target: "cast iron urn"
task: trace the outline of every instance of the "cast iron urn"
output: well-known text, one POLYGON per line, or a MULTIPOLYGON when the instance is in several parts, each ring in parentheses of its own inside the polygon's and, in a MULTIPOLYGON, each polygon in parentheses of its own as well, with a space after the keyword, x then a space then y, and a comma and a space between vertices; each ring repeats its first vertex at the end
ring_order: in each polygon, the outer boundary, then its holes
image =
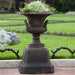
POLYGON ((25 74, 41 74, 44 73, 42 74, 47 73, 53 73, 54 71, 54 66, 51 64, 49 56, 49 52, 47 48, 45 47, 43 43, 40 42, 40 38, 39 38, 41 33, 45 32, 47 30, 47 26, 46 28, 48 20, 45 21, 45 18, 50 15, 54 13, 52 12, 27 12, 25 13, 21 13, 21 14, 26 16, 29 22, 28 23, 25 19, 26 28, 26 31, 29 31, 27 32, 32 33, 33 39, 31 43, 24 49, 23 54, 23 58, 22 62, 19 63, 19 69, 20 73, 25 74))

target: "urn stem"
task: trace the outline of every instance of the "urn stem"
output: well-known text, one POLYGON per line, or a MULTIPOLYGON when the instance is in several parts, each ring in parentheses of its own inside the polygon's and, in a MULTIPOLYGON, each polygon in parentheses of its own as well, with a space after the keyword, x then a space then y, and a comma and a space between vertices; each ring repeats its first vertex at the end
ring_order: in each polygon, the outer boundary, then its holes
POLYGON ((40 40, 40 34, 32 34, 33 36, 33 41, 31 41, 35 44, 40 44, 41 43, 40 40))

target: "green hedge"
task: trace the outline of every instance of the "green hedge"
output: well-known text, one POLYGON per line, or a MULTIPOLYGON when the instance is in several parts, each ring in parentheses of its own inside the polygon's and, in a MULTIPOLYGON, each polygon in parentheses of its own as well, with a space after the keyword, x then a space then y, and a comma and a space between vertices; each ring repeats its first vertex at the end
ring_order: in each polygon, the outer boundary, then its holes
POLYGON ((75 11, 75 0, 55 0, 55 8, 59 11, 64 12, 71 11, 75 11))

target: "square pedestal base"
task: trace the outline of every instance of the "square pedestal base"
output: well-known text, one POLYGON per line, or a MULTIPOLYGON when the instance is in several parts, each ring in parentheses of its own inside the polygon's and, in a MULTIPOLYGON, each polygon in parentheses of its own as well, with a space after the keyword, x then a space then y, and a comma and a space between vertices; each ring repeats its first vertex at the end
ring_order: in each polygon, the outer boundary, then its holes
POLYGON ((25 74, 43 74, 44 73, 45 74, 54 73, 54 66, 52 64, 48 65, 44 64, 45 65, 40 64, 42 65, 36 64, 38 65, 33 64, 29 65, 24 63, 25 62, 21 62, 19 65, 19 69, 20 73, 25 74))

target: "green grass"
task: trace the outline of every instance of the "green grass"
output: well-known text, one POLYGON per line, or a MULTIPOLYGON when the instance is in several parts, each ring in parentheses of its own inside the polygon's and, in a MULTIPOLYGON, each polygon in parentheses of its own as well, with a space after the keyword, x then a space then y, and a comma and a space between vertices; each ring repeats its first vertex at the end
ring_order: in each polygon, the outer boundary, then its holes
POLYGON ((14 19, 12 20, 16 19, 16 20, 20 19, 24 20, 22 19, 26 19, 26 17, 22 15, 18 14, 0 14, 0 19, 6 19, 4 20, 9 19, 11 20, 14 19))
POLYGON ((25 32, 26 27, 24 26, 12 26, 10 27, 0 27, 0 30, 2 30, 2 29, 7 31, 11 31, 15 32, 16 31, 21 32, 25 32))
MULTIPOLYGON (((75 37, 65 37, 59 36, 61 37, 57 36, 45 35, 41 35, 40 39, 41 37, 41 42, 45 44, 46 48, 48 49, 50 53, 50 58, 52 55, 51 50, 57 50, 55 49, 62 46, 63 48, 64 46, 67 47, 68 47, 73 50, 75 49, 75 44, 74 40, 75 42, 75 37)), ((24 34, 20 33, 16 34, 18 35, 20 42, 19 44, 7 47, 0 47, 0 49, 11 48, 12 48, 17 51, 18 49, 19 51, 19 55, 21 59, 23 54, 23 50, 32 40, 32 35, 30 34, 25 34, 27 33, 24 34)), ((75 58, 75 53, 74 55, 70 54, 71 53, 66 50, 63 50, 59 51, 57 54, 56 52, 56 57, 54 58, 58 57, 56 58, 61 58, 62 60, 62 58, 66 59, 71 58, 75 58)), ((15 59, 18 57, 14 56, 16 55, 11 52, 5 51, 7 52, 1 53, 0 54, 0 59, 15 59)))
MULTIPOLYGON (((71 49, 72 50, 74 50, 75 48, 74 44, 75 44, 74 42, 75 38, 75 37, 69 37, 55 36, 50 36, 52 35, 48 36, 50 35, 44 35, 46 36, 42 35, 42 39, 41 40, 45 45, 48 49, 50 53, 50 56, 52 56, 51 50, 55 51, 57 48, 62 47, 67 47, 71 49)), ((56 53, 56 57, 54 58, 60 59, 58 58, 64 59, 62 58, 67 59, 69 58, 70 60, 70 58, 75 58, 75 54, 73 55, 68 51, 64 49, 61 50, 56 53), (72 56, 73 56, 74 57, 72 57, 72 56)))
POLYGON ((1 18, 5 17, 9 17, 9 18, 13 17, 17 18, 15 17, 23 17, 23 15, 17 14, 0 14, 0 18, 3 17, 1 18))
POLYGON ((47 27, 47 33, 62 34, 67 34, 74 35, 75 33, 75 23, 57 23, 55 24, 48 24, 47 27))
MULTIPOLYGON (((1 27, 3 25, 13 25, 20 24, 24 24, 24 20, 3 20, 8 22, 0 22, 1 27)), ((0 20, 0 21, 4 21, 2 20, 0 20)))
MULTIPOLYGON (((2 22, 4 20, 8 21, 9 19, 9 22, 5 23, 3 23, 1 22, 0 25, 11 25, 20 24, 24 24, 24 20, 27 19, 25 16, 18 14, 11 14, 13 15, 9 14, 0 14, 0 22, 2 18, 3 19, 2 22)), ((75 15, 71 15, 61 14, 56 14, 54 15, 49 16, 45 19, 52 20, 58 20, 69 21, 73 21, 75 19, 75 15)))
POLYGON ((27 19, 25 16, 17 14, 0 14, 0 21, 8 21, 6 22, 0 22, 0 25, 13 25, 20 24, 24 24, 24 20, 27 19))
MULTIPOLYGON (((47 33, 54 33, 54 34, 70 34, 72 35, 75 34, 75 23, 55 23, 55 24, 48 24, 47 27, 48 28, 47 33)), ((26 17, 22 15, 19 15, 19 14, 12 14, 12 15, 11 14, 3 14, 4 15, 0 14, 1 17, 0 18, 2 17, 5 18, 5 20, 2 20, 2 21, 9 21, 9 22, 1 22, 0 25, 16 25, 16 24, 24 24, 24 19, 26 19, 26 17), (22 20, 19 20, 19 19, 22 19, 22 20), (6 19, 9 19, 9 20, 6 19)), ((55 14, 55 15, 51 15, 51 16, 47 17, 48 20, 68 20, 69 21, 69 20, 72 20, 72 21, 75 20, 75 16, 74 15, 66 15, 66 14, 55 14)), ((0 27, 0 31, 1 29, 10 30, 10 31, 19 31, 20 33, 21 31, 24 32, 25 31, 25 27, 22 26, 22 27, 21 26, 17 26, 17 27, 0 27)), ((0 21, 1 21, 1 20, 0 21)))
MULTIPOLYGON (((41 35, 41 42, 45 44, 46 48, 48 49, 50 53, 50 58, 52 55, 51 50, 56 50, 56 48, 62 47, 66 46, 65 47, 71 48, 69 49, 74 50, 75 48, 75 44, 74 40, 75 42, 75 37, 69 37, 59 36, 45 35, 41 35)), ((46 33, 54 33, 58 34, 56 33, 65 34, 75 34, 75 23, 57 23, 53 24, 49 24, 47 25, 47 29, 48 29, 46 33)), ((31 34, 23 33, 19 33, 17 34, 20 41, 20 43, 16 45, 14 45, 7 47, 0 47, 0 49, 11 48, 15 50, 15 51, 19 50, 19 54, 20 58, 21 59, 23 55, 23 50, 32 40, 32 36, 31 34)), ((1 20, 1 19, 8 20, 10 21, 8 22, 3 23, 5 22, 2 23, 1 21, 0 25, 6 25, 4 26, 9 25, 24 24, 24 19, 26 19, 26 17, 22 15, 16 14, 0 14, 0 22, 1 20), (20 20, 21 19, 23 20, 20 20)), ((58 20, 71 21, 75 20, 75 16, 68 15, 64 14, 54 14, 56 15, 52 15, 46 18, 49 20, 58 20)), ((75 58, 75 54, 72 55, 69 51, 65 50, 61 49, 63 50, 58 51, 55 56, 56 59, 68 59, 73 58, 71 59, 75 58)), ((16 55, 10 51, 8 51, 10 52, 6 51, 3 53, 0 52, 0 59, 17 59, 16 55)), ((8 31, 17 31, 24 32, 25 30, 25 26, 13 26, 9 27, 0 27, 0 31, 2 29, 4 29, 8 31)))
MULTIPOLYGON (((6 47, 0 47, 0 49, 11 48, 15 50, 15 51, 19 50, 19 54, 20 58, 22 58, 23 52, 23 50, 31 40, 32 36, 28 34, 24 34, 20 33, 22 34, 17 34, 18 38, 19 38, 20 42, 19 44, 6 47)), ((17 58, 15 54, 11 52, 6 51, 6 52, 0 54, 0 59, 16 59, 17 58)))
POLYGON ((53 14, 55 15, 48 16, 47 19, 50 20, 60 20, 67 21, 71 21, 75 20, 75 15, 71 15, 63 14, 53 14))
MULTIPOLYGON (((67 34, 74 35, 75 33, 75 23, 58 23, 54 24, 48 24, 47 27, 47 32, 44 33, 48 33, 61 34, 67 34)), ((26 26, 14 26, 16 27, 12 26, 10 27, 0 27, 0 31, 2 29, 9 31, 14 31, 25 32, 26 30, 26 26)))

